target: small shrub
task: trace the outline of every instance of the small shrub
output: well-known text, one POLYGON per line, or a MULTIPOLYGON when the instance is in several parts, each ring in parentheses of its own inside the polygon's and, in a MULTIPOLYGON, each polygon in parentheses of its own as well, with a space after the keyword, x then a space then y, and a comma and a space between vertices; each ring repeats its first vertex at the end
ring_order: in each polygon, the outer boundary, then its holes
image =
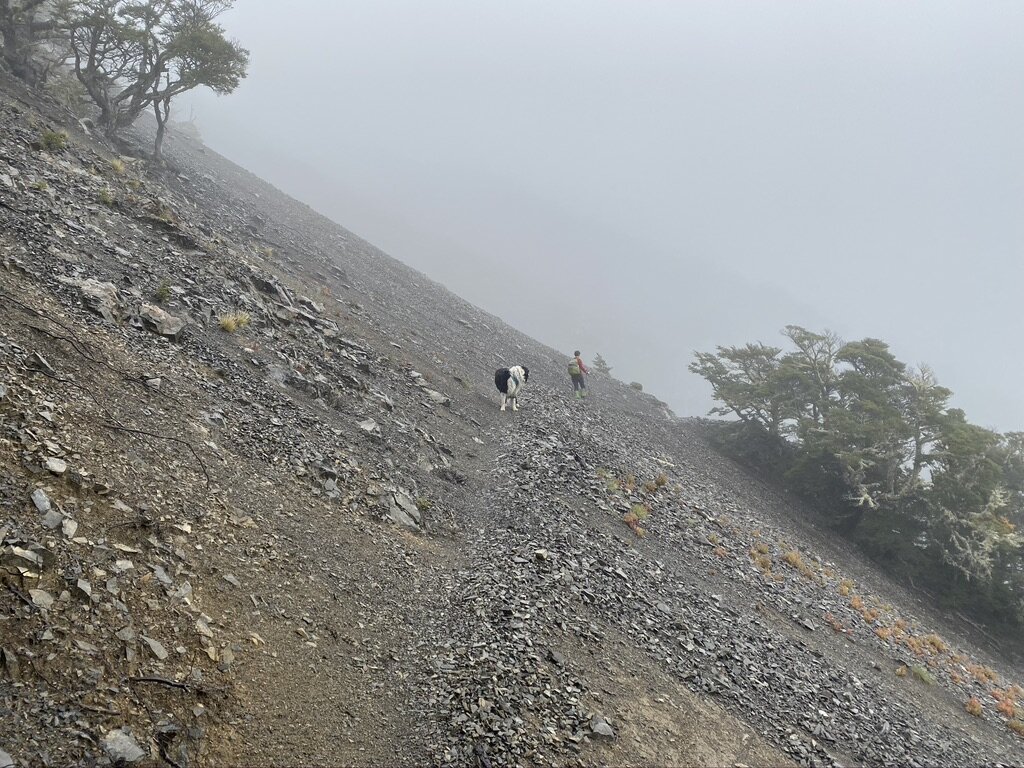
POLYGON ((628 493, 632 493, 636 488, 636 479, 633 474, 629 474, 621 481, 621 487, 628 493))
POLYGON ((620 485, 618 480, 613 479, 609 479, 606 483, 606 488, 609 493, 617 493, 620 489, 620 485))
POLYGON ((164 304, 170 299, 171 293, 171 288, 169 283, 165 278, 155 290, 153 296, 155 301, 159 304, 164 304))
POLYGON ((769 553, 769 549, 768 545, 762 542, 757 544, 753 547, 753 551, 759 554, 765 555, 769 553))
POLYGON ((114 193, 107 189, 101 189, 99 194, 95 198, 105 205, 114 205, 114 193))
POLYGON ((861 615, 865 622, 870 624, 875 622, 879 618, 880 614, 877 609, 872 608, 861 611, 861 615))
POLYGON ((415 502, 416 506, 419 511, 424 512, 428 511, 433 508, 433 503, 429 499, 425 497, 418 497, 415 502))
POLYGON ((895 675, 901 678, 906 677, 909 672, 907 665, 902 665, 895 670, 895 675))
POLYGON ((659 489, 655 482, 651 481, 646 481, 643 486, 644 491, 650 494, 655 492, 659 489))
POLYGON ((782 558, 784 562, 791 566, 793 569, 801 570, 804 566, 800 553, 795 550, 790 550, 784 554, 782 558))
POLYGON ((914 677, 927 685, 936 685, 936 679, 926 667, 919 665, 915 665, 912 670, 914 677))
POLYGON ((656 477, 654 482, 657 488, 661 488, 668 484, 669 480, 668 476, 664 473, 661 473, 656 477))
POLYGON ((48 183, 44 180, 38 180, 32 184, 32 188, 37 191, 43 192, 47 191, 49 187, 48 183))
POLYGON ((708 535, 707 539, 709 543, 715 546, 719 545, 721 541, 720 537, 716 533, 712 533, 708 535))
POLYGON ((232 333, 249 325, 251 321, 250 313, 238 311, 225 314, 220 317, 219 323, 221 328, 228 333, 232 333))
POLYGON ((722 559, 728 558, 728 551, 724 547, 718 546, 713 550, 715 555, 722 559))
POLYGON ((1001 699, 997 705, 997 711, 998 711, 1007 718, 1012 720, 1016 718, 1017 710, 1013 701, 1009 699, 1001 699))
POLYGON ((965 708, 967 712, 976 717, 980 717, 982 713, 983 709, 981 701, 975 697, 973 697, 966 702, 965 708))
POLYGON ((864 601, 861 597, 857 595, 853 595, 850 600, 850 604, 853 609, 859 611, 863 611, 865 607, 864 601))
POLYGON ((69 137, 65 132, 59 131, 46 130, 40 136, 39 143, 42 148, 49 152, 59 152, 64 150, 67 146, 69 137))
POLYGON ((881 639, 885 641, 889 641, 893 635, 893 629, 889 627, 879 627, 874 630, 875 634, 881 639))
POLYGON ((845 597, 850 595, 853 589, 854 584, 851 580, 847 579, 843 579, 840 584, 838 590, 840 595, 845 597))
POLYGON ((126 171, 126 165, 123 161, 118 158, 115 158, 110 161, 110 166, 114 173, 118 175, 124 175, 126 171))
POLYGON ((649 514, 649 510, 644 504, 634 504, 630 511, 624 515, 623 520, 636 536, 641 537, 646 536, 646 530, 640 526, 641 521, 647 518, 649 514))
POLYGON ((772 560, 770 556, 752 551, 751 552, 751 556, 756 566, 766 575, 771 575, 772 560))
POLYGON ((941 637, 934 633, 926 636, 924 639, 927 644, 937 653, 941 653, 947 651, 948 647, 941 637))
POLYGON ((1007 725, 1010 729, 1019 736, 1024 737, 1024 722, 1015 719, 1008 721, 1007 725))

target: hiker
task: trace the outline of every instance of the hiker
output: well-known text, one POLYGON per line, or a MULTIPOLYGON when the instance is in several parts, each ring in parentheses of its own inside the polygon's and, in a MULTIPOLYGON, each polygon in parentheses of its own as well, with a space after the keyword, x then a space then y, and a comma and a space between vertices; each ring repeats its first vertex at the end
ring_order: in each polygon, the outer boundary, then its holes
POLYGON ((576 350, 573 358, 568 365, 568 369, 572 382, 574 391, 577 399, 586 397, 587 392, 584 377, 584 375, 589 374, 589 370, 582 361, 580 350, 576 350))

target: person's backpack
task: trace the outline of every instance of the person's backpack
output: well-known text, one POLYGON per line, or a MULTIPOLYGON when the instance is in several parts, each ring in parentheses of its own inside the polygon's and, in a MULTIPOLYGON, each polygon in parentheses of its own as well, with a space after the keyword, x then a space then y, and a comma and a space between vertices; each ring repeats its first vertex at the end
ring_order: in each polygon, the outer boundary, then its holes
POLYGON ((575 358, 569 362, 568 367, 568 373, 572 376, 576 376, 581 374, 581 370, 579 365, 575 358))

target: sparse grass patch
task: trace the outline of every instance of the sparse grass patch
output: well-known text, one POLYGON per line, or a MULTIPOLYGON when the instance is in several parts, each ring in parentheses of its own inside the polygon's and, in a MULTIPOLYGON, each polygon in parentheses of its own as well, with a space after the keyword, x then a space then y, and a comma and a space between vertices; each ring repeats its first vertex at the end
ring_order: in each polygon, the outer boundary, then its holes
POLYGON ((713 550, 715 555, 722 559, 728 558, 728 552, 723 546, 718 546, 713 550))
POLYGON ((919 665, 915 665, 912 670, 913 675, 915 678, 928 685, 936 685, 936 679, 926 667, 919 665))
POLYGON ((154 300, 159 304, 164 304, 170 299, 171 293, 171 289, 168 280, 164 279, 155 290, 153 296, 154 300))
POLYGON ((644 491, 650 494, 655 492, 659 489, 655 482, 651 481, 646 481, 643 486, 644 491))
POLYGON ((111 190, 104 188, 98 194, 97 198, 100 203, 107 206, 112 206, 116 200, 113 193, 111 190))
POLYGON ((248 312, 241 311, 237 311, 221 315, 219 322, 220 326, 225 332, 232 333, 248 326, 251 321, 251 317, 248 312))
POLYGON ((1016 718, 1017 710, 1015 703, 1011 700, 1007 699, 1001 699, 997 705, 997 710, 1006 717, 1011 720, 1016 718))
POLYGON ((654 482, 657 488, 661 488, 667 485, 669 481, 668 477, 663 471, 655 478, 654 482))
POLYGON ((38 180, 32 184, 32 188, 37 191, 44 192, 49 188, 48 183, 44 180, 38 180))
POLYGON ((415 502, 416 506, 419 511, 424 512, 428 511, 433 508, 433 503, 429 499, 425 497, 418 497, 415 502))
POLYGON ((895 675, 902 678, 907 676, 909 672, 909 668, 905 665, 902 665, 895 670, 895 675))
POLYGON ((127 167, 125 163, 118 158, 114 158, 110 160, 110 166, 114 173, 118 175, 124 175, 126 171, 127 167))
POLYGON ((881 639, 885 641, 889 641, 892 638, 894 630, 890 627, 879 627, 874 630, 875 634, 881 639))
POLYGON ((759 554, 766 555, 769 553, 769 549, 768 545, 762 542, 758 542, 753 548, 753 551, 759 554))
POLYGON ((717 546, 721 543, 720 537, 716 533, 712 533, 708 535, 707 539, 710 544, 717 546))
POLYGON ((840 583, 838 590, 840 595, 845 597, 850 595, 854 587, 854 582, 848 579, 843 579, 840 583))
POLYGON ((924 639, 925 641, 936 653, 942 653, 948 651, 948 646, 942 638, 935 633, 927 635, 924 639))
POLYGON ((45 150, 49 152, 60 152, 67 148, 68 140, 68 134, 62 131, 44 130, 40 136, 39 141, 39 145, 45 150))
POLYGON ((980 717, 982 713, 983 709, 981 701, 975 697, 973 697, 966 702, 965 708, 967 712, 976 717, 980 717))
POLYGON ((1010 729, 1019 736, 1024 737, 1024 722, 1016 719, 1012 719, 1007 724, 1010 729))
POLYGON ((850 604, 853 609, 859 612, 864 610, 865 606, 863 599, 857 595, 853 595, 850 600, 850 604))
POLYGON ((909 635, 904 638, 904 643, 916 657, 920 658, 926 655, 924 643, 917 637, 909 635))
POLYGON ((606 482, 606 488, 609 493, 616 493, 620 490, 620 486, 619 481, 613 478, 609 478, 606 482))
POLYGON ((967 670, 979 683, 995 683, 998 678, 997 674, 990 668, 986 666, 973 664, 967 665, 967 670))
POLYGON ((636 536, 641 537, 646 536, 646 530, 639 524, 649 516, 650 509, 643 504, 634 504, 629 512, 624 515, 623 520, 636 536))
POLYGON ((636 479, 634 474, 628 474, 621 482, 621 488, 628 493, 633 493, 636 488, 636 479))

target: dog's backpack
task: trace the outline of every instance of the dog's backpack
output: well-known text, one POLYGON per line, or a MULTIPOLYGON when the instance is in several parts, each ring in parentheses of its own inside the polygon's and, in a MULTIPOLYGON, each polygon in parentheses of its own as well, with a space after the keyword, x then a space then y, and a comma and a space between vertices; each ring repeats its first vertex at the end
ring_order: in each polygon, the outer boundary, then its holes
POLYGON ((572 376, 576 376, 581 374, 581 370, 577 361, 574 357, 568 364, 568 373, 572 376))

